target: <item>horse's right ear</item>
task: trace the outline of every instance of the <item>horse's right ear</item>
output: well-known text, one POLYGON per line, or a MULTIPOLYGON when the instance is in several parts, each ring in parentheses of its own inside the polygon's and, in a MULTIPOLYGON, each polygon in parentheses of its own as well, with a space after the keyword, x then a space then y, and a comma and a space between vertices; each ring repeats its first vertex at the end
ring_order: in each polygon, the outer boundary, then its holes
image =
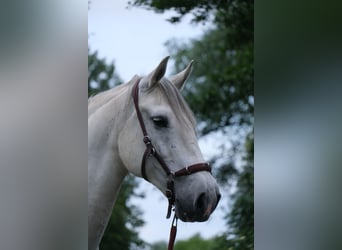
POLYGON ((165 74, 169 57, 170 56, 167 56, 161 61, 155 70, 150 73, 148 78, 149 78, 148 88, 151 88, 157 84, 162 78, 165 74))

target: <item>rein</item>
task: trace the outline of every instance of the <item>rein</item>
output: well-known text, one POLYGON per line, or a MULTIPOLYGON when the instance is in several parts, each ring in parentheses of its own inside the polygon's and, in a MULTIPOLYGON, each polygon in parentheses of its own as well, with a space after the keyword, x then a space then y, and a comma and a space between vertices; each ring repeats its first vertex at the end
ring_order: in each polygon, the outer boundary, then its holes
MULTIPOLYGON (((141 168, 142 176, 145 180, 149 181, 146 173, 146 161, 148 157, 153 157, 157 160, 167 176, 166 181, 166 192, 165 192, 168 202, 167 214, 166 219, 170 218, 172 209, 175 205, 174 180, 178 177, 190 175, 202 171, 207 171, 211 173, 211 168, 209 163, 199 163, 187 166, 175 172, 172 171, 168 166, 152 144, 152 141, 147 132, 145 124, 141 113, 139 107, 139 85, 141 78, 139 78, 135 84, 132 91, 132 96, 137 116, 143 135, 143 142, 145 143, 146 147, 142 160, 141 164, 141 168)), ((175 240, 177 231, 177 217, 175 213, 174 215, 171 228, 170 235, 168 250, 172 250, 174 245, 175 240)))

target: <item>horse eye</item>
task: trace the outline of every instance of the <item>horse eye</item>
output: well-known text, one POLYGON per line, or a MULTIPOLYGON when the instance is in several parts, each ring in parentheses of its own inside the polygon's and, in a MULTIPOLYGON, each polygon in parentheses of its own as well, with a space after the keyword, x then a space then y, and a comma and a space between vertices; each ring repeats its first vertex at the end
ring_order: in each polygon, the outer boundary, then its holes
POLYGON ((162 116, 156 116, 151 118, 155 126, 162 128, 164 128, 168 127, 168 119, 166 117, 162 116))

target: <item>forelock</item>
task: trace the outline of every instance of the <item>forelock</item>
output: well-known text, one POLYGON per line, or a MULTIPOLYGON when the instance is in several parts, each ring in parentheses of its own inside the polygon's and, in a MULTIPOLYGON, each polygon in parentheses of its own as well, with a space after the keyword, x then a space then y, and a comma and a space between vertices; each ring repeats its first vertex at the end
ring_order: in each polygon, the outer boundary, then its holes
POLYGON ((178 117, 185 122, 189 121, 191 126, 194 127, 196 126, 196 121, 194 117, 193 113, 186 102, 185 101, 179 90, 172 82, 165 78, 162 78, 159 83, 158 85, 161 90, 167 99, 173 111, 176 115, 176 117, 178 117))

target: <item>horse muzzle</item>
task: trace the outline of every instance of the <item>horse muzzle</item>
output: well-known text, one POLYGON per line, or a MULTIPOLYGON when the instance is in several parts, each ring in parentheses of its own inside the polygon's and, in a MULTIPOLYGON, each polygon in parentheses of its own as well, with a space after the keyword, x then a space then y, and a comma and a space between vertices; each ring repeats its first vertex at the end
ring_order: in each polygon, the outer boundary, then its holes
POLYGON ((219 202, 221 195, 218 190, 213 193, 203 192, 193 199, 178 199, 176 196, 175 207, 176 216, 180 219, 185 222, 202 222, 206 221, 210 217, 211 213, 215 210, 219 202))

